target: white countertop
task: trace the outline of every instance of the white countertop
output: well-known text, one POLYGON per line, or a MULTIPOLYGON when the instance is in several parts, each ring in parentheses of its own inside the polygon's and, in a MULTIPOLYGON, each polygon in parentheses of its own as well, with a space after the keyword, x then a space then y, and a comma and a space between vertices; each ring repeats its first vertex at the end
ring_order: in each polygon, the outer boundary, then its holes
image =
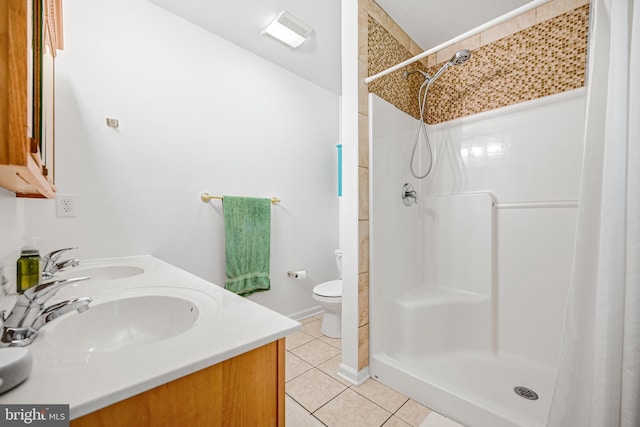
MULTIPOLYGON (((34 367, 29 378, 16 388, 0 396, 0 404, 69 404, 71 420, 137 394, 262 346, 297 331, 300 327, 299 323, 151 256, 142 256, 83 261, 79 268, 70 270, 66 275, 74 277, 95 266, 128 266, 144 268, 144 273, 130 277, 111 280, 97 277, 61 288, 52 302, 85 296, 93 297, 92 306, 114 299, 142 295, 159 295, 182 296, 191 300, 198 300, 199 317, 187 331, 162 341, 134 347, 101 352, 73 350, 51 340, 57 323, 63 321, 64 317, 57 319, 43 327, 33 343, 27 347, 33 353, 34 367)), ((82 316, 75 312, 64 316, 82 316)))

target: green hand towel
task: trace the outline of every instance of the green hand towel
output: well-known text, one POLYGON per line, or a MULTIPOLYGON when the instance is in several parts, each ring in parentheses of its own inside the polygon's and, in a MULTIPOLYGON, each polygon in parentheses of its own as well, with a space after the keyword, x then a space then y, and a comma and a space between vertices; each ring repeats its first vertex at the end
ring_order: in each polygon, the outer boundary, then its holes
POLYGON ((224 221, 225 229, 226 270, 226 289, 243 296, 248 296, 256 292, 270 290, 270 234, 271 200, 266 198, 252 198, 228 196, 224 195, 223 200, 224 221))

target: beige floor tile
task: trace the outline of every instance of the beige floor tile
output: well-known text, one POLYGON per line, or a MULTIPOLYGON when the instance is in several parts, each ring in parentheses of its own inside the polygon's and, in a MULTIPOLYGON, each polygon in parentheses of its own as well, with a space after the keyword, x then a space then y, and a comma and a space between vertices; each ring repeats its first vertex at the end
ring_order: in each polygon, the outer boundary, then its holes
POLYGON ((324 335, 318 339, 337 348, 341 350, 342 346, 342 340, 339 338, 332 338, 324 335))
POLYGON ((343 384, 347 386, 353 385, 348 381, 341 378, 337 375, 338 368, 342 360, 341 354, 340 354, 318 365, 317 364, 317 368, 324 372, 343 384))
POLYGON ((285 403, 285 418, 287 427, 323 427, 324 425, 316 418, 307 411, 299 404, 289 396, 286 396, 285 403))
POLYGON ((384 423, 382 427, 412 427, 408 424, 395 416, 393 416, 386 422, 384 423))
POLYGON ((412 426, 416 427, 420 425, 431 412, 431 410, 415 401, 410 399, 395 413, 396 416, 406 422, 412 426))
POLYGON ((315 340, 302 345, 290 351, 294 354, 311 365, 316 366, 332 358, 341 353, 340 351, 334 347, 319 340, 315 340))
POLYGON ((426 418, 418 427, 463 427, 462 425, 455 422, 446 417, 443 416, 435 412, 431 412, 426 418))
POLYGON ((347 389, 342 393, 314 413, 315 416, 322 421, 325 425, 333 427, 364 427, 381 426, 385 421, 391 417, 391 414, 350 389, 347 389))
POLYGON ((286 393, 304 407, 308 412, 313 412, 342 392, 348 388, 319 370, 314 368, 288 382, 285 387, 286 393))
POLYGON ((302 324, 301 328, 303 332, 314 337, 315 338, 319 338, 323 336, 322 332, 321 331, 322 321, 320 318, 319 320, 315 320, 308 323, 302 324))
POLYGON ((358 387, 353 387, 352 389, 393 414, 410 399, 409 398, 379 382, 372 379, 370 379, 358 387))
POLYGON ((296 377, 313 368, 313 366, 299 358, 290 352, 287 351, 285 355, 285 381, 287 382, 296 377))
POLYGON ((315 339, 314 337, 301 331, 299 331, 285 337, 285 346, 287 350, 291 350, 315 339))

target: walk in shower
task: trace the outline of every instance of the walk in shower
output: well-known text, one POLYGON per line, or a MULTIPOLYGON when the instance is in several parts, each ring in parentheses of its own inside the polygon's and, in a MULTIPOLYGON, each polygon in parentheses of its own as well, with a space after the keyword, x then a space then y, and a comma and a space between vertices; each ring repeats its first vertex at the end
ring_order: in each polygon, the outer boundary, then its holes
MULTIPOLYGON (((419 122, 375 95, 369 95, 370 176, 370 372, 373 377, 462 424, 482 427, 543 426, 548 412, 559 353, 563 314, 571 271, 581 162, 584 115, 584 89, 578 89, 430 126, 428 132, 437 160, 429 177, 420 180, 413 177, 409 167, 419 122), (402 203, 403 185, 413 186, 417 203, 402 203)), ((423 145, 416 157, 428 163, 428 156, 423 145)))

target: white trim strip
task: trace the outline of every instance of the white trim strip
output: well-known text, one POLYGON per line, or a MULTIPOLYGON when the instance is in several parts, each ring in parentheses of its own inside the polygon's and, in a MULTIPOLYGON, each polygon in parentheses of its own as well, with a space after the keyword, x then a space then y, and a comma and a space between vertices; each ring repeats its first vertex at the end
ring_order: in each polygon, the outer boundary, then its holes
POLYGON ((481 32, 529 11, 550 1, 551 0, 535 0, 481 25, 458 36, 433 48, 423 52, 413 57, 387 69, 372 76, 366 77, 363 81, 367 84, 381 77, 426 57, 431 54, 441 50, 458 42, 464 40, 481 32))

